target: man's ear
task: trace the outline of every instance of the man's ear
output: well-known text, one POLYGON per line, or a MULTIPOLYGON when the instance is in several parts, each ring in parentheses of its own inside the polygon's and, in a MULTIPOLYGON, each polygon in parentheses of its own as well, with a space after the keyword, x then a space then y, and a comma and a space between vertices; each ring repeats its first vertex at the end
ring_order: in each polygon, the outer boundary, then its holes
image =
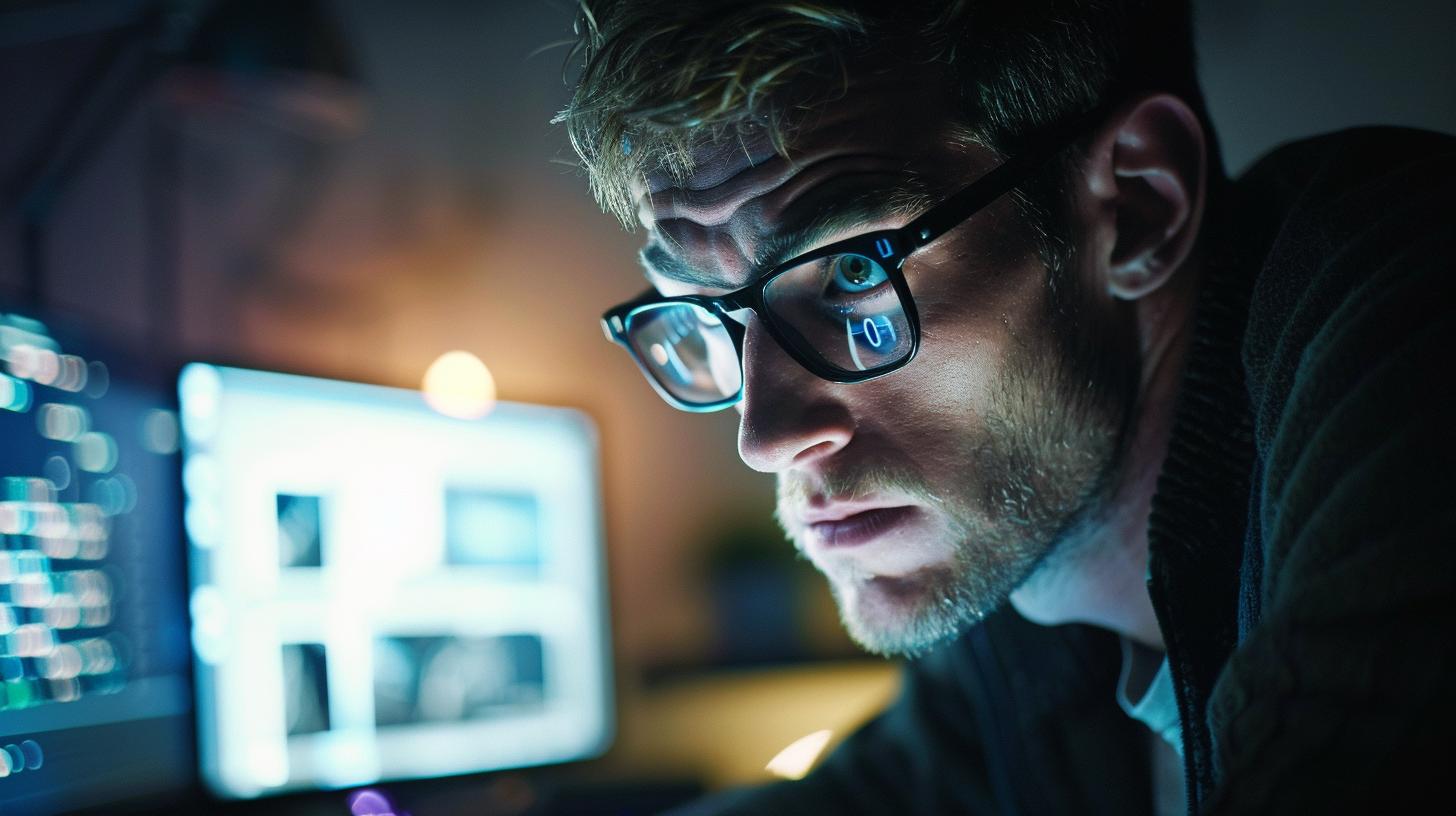
POLYGON ((1182 99, 1165 93, 1142 97, 1119 108, 1097 131, 1082 170, 1087 192, 1082 208, 1092 236, 1092 247, 1105 262, 1097 264, 1109 293, 1120 299, 1136 300, 1162 287, 1189 257, 1198 235, 1205 200, 1206 136, 1195 114, 1182 99))

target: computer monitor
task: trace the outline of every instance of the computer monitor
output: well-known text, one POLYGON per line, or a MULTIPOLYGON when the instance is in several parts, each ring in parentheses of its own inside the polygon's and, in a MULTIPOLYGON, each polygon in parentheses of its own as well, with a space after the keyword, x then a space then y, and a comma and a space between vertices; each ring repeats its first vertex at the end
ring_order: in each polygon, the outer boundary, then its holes
POLYGON ((242 798, 301 788, 326 788, 562 762, 594 756, 608 745, 613 723, 594 427, 579 411, 502 403, 479 421, 436 414, 416 391, 192 363, 179 380, 200 754, 203 779, 220 796, 242 798))
POLYGON ((0 308, 0 814, 46 814, 101 807, 111 813, 175 798, 195 780, 185 582, 177 473, 178 419, 173 407, 172 371, 130 364, 117 349, 0 308))

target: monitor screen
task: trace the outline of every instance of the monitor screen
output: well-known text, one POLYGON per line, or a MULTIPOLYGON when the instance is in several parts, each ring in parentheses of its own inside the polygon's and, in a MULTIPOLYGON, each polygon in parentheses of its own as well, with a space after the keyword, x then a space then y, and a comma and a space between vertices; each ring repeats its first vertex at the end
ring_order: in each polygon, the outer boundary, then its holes
POLYGON ((0 311, 0 814, 53 813, 103 806, 109 811, 175 797, 195 779, 185 581, 177 467, 178 428, 169 372, 130 365, 118 352, 58 331, 28 316, 0 311))
POLYGON ((462 420, 435 413, 415 391, 199 364, 184 368, 179 384, 185 460, 183 470, 202 775, 224 797, 248 797, 304 787, 342 787, 380 780, 436 776, 568 761, 598 754, 610 739, 612 706, 594 428, 580 412, 501 403, 483 420, 462 420))

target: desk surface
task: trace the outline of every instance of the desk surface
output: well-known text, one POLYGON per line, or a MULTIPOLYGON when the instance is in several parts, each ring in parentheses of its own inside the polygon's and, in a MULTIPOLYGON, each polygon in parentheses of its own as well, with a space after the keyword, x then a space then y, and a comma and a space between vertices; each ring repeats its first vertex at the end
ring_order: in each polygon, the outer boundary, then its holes
POLYGON ((668 681, 647 689, 623 689, 620 722, 615 748, 602 769, 632 777, 683 776, 701 779, 711 788, 763 782, 774 778, 764 766, 785 747, 804 736, 827 728, 833 734, 824 753, 880 710, 894 697, 899 687, 899 664, 882 660, 859 660, 809 665, 730 671, 668 681))

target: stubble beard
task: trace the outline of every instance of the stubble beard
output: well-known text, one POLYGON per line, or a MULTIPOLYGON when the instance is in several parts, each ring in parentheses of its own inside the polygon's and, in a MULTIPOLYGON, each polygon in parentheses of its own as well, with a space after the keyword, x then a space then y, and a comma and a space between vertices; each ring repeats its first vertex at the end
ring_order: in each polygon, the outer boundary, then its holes
MULTIPOLYGON (((949 495, 934 490, 911 468, 883 467, 837 476, 812 487, 800 481, 779 479, 779 508, 801 504, 807 492, 817 489, 834 496, 889 494, 935 509, 944 522, 944 534, 955 543, 950 561, 895 578, 845 572, 827 576, 846 630, 862 648, 874 654, 915 656, 961 633, 1007 601, 1012 591, 1027 581, 1054 581, 1082 558, 1083 531, 1103 512, 1116 477, 1124 426, 1132 404, 1130 386, 1136 379, 1136 357, 1129 360, 1125 344, 1108 343, 1112 365, 1086 365, 1076 350, 1084 332, 1056 324, 1050 348, 1015 350, 999 373, 982 423, 984 431, 969 441, 962 455, 973 484, 954 486, 949 495)), ((802 556, 804 544, 790 537, 802 556)))

